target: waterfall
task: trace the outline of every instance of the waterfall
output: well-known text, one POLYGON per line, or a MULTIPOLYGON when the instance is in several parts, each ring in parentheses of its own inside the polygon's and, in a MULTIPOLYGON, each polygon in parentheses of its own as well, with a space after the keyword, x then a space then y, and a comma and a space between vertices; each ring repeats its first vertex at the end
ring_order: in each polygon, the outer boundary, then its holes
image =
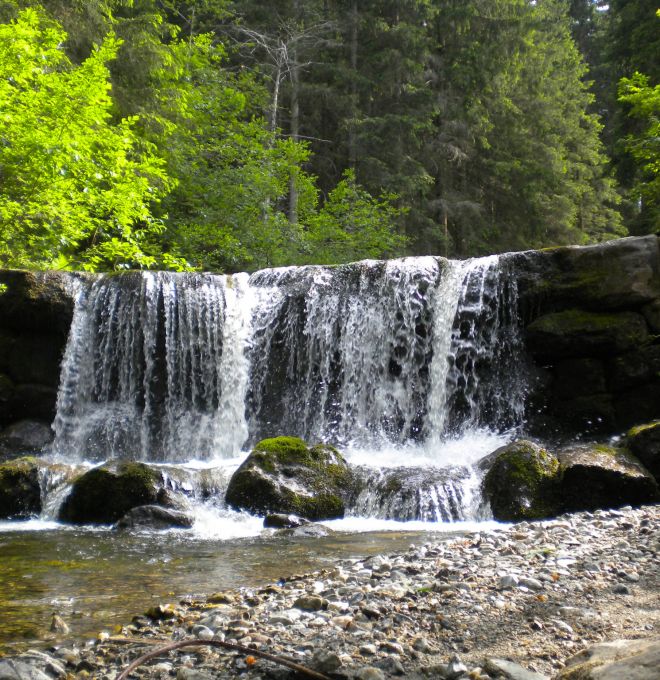
POLYGON ((87 278, 78 282, 73 320, 63 361, 55 424, 54 456, 63 461, 99 461, 115 457, 174 463, 235 458, 261 438, 285 434, 338 445, 363 469, 367 481, 352 511, 385 517, 460 519, 470 515, 478 483, 470 464, 483 452, 474 433, 506 431, 522 424, 525 385, 515 282, 497 257, 455 262, 432 256, 384 261, 366 261, 338 266, 289 267, 231 276, 136 272, 87 278), (453 445, 471 438, 469 446, 453 445))
POLYGON ((184 461, 232 454, 239 450, 246 436, 244 401, 247 368, 242 347, 249 333, 250 297, 245 274, 230 278, 207 275, 181 275, 162 273, 134 273, 101 277, 78 292, 72 324, 62 366, 55 424, 54 454, 66 460, 102 460, 112 457, 152 460, 184 461))

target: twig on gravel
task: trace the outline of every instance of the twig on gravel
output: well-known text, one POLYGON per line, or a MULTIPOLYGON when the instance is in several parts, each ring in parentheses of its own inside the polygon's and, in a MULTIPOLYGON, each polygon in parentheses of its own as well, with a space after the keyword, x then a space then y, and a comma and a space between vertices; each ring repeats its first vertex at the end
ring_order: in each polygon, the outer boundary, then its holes
POLYGON ((130 672, 151 659, 177 649, 194 646, 208 646, 224 648, 259 657, 289 668, 309 678, 320 680, 331 680, 328 676, 308 668, 286 658, 277 656, 238 644, 217 640, 211 640, 192 639, 172 643, 152 650, 132 662, 115 680, 126 680, 130 672))

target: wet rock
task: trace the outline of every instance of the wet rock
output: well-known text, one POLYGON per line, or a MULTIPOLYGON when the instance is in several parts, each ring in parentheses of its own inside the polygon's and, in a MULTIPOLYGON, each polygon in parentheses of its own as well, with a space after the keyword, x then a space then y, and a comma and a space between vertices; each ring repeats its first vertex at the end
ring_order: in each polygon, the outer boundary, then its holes
POLYGON ((605 357, 625 352, 645 343, 648 339, 648 331, 643 315, 632 312, 606 313, 589 312, 577 309, 572 309, 539 317, 527 327, 527 346, 533 354, 543 360, 550 360, 571 357, 605 357))
POLYGON ((173 528, 191 528, 194 523, 194 518, 187 513, 158 505, 142 505, 131 509, 116 523, 115 528, 123 530, 132 529, 140 529, 145 528, 159 530, 173 528))
POLYGON ((593 510, 600 508, 614 508, 626 505, 638 505, 656 501, 659 497, 658 486, 655 480, 634 457, 625 449, 599 444, 573 445, 558 452, 562 472, 561 491, 564 509, 568 511, 593 510))
POLYGON ((660 482, 660 419, 650 423, 636 426, 627 433, 626 442, 633 454, 636 455, 654 477, 660 482))
POLYGON ((316 611, 321 610, 324 606, 324 599, 316 595, 305 595, 300 597, 294 602, 293 607, 307 611, 316 611))
POLYGON ((297 528, 310 523, 308 520, 293 514, 287 514, 273 513, 265 516, 263 525, 265 528, 288 529, 297 528))
POLYGON ((41 511, 41 494, 40 475, 44 464, 36 458, 24 457, 4 463, 0 465, 0 519, 20 519, 38 515, 41 511))
POLYGON ((641 680, 657 680, 660 667, 660 638, 649 640, 618 640, 594 645, 574 656, 566 661, 566 667, 556 676, 556 680, 641 680))
POLYGON ((230 479, 225 499, 230 506, 257 514, 280 513, 293 513, 310 520, 317 520, 344 516, 344 500, 353 482, 352 475, 343 457, 332 446, 321 444, 310 447, 300 439, 292 437, 280 437, 261 441, 230 479))
POLYGON ((493 515, 498 520, 511 521, 549 517, 557 514, 559 507, 556 492, 559 475, 559 462, 556 457, 536 444, 525 440, 519 440, 497 450, 479 464, 483 467, 490 466, 484 480, 483 488, 485 497, 490 504, 493 515))
POLYGON ((76 524, 113 524, 134 507, 157 503, 159 487, 162 479, 160 473, 141 463, 129 461, 111 461, 86 472, 74 481, 71 491, 61 507, 59 517, 61 521, 76 524))
POLYGON ((4 429, 0 434, 0 461, 28 455, 38 455, 44 452, 45 448, 52 442, 53 433, 48 423, 34 420, 21 420, 4 429))

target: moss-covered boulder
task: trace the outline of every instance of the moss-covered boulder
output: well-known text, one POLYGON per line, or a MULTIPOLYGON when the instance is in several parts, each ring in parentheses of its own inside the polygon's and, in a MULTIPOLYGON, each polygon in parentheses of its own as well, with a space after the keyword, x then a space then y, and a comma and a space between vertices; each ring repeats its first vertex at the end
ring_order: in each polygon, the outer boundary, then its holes
POLYGON ((40 470, 43 464, 33 457, 24 457, 0 465, 0 519, 20 519, 38 515, 42 510, 41 499, 40 470))
POLYGON ((483 485, 484 497, 489 502, 494 518, 503 521, 514 521, 545 518, 557 515, 559 510, 558 487, 560 466, 558 460, 554 455, 535 443, 525 440, 518 440, 497 450, 481 462, 482 469, 487 469, 483 485))
POLYGON ((87 471, 75 480, 71 489, 60 510, 59 519, 64 522, 76 524, 114 524, 132 508, 144 505, 157 504, 162 487, 162 475, 143 463, 128 461, 113 461, 87 471))
POLYGON ((292 437, 279 437, 263 440, 257 444, 248 457, 233 475, 226 492, 226 502, 233 507, 261 515, 272 513, 292 513, 310 520, 318 520, 343 517, 345 509, 345 500, 353 484, 353 478, 347 463, 338 451, 329 445, 319 444, 310 447, 303 440, 292 437))
POLYGON ((660 419, 653 422, 636 426, 630 429, 627 435, 626 442, 631 451, 644 465, 660 484, 660 419))
POLYGON ((635 457, 625 448, 594 443, 575 444, 558 452, 557 456, 561 466, 561 490, 562 508, 566 511, 592 510, 606 508, 613 508, 629 505, 635 506, 660 500, 657 483, 653 477, 635 457))
POLYGON ((545 360, 551 360, 569 357, 605 357, 626 352, 649 341, 648 329, 644 317, 640 314, 633 312, 603 313, 571 309, 541 316, 527 326, 527 347, 535 355, 545 360))

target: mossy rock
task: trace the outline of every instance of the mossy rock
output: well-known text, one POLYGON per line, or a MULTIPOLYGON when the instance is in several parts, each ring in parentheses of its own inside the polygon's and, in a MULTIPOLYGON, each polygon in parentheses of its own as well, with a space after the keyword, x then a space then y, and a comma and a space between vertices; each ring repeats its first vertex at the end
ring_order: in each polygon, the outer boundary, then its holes
POLYGON ((556 456, 534 443, 526 440, 518 440, 495 451, 480 466, 489 468, 484 479, 483 489, 485 497, 489 502, 495 519, 503 521, 516 521, 547 518, 558 514, 559 504, 557 492, 560 467, 556 456))
POLYGON ((633 312, 605 313, 590 312, 577 309, 571 309, 540 317, 527 326, 527 346, 532 353, 544 359, 558 359, 568 357, 597 357, 623 353, 643 345, 649 341, 648 329, 644 317, 640 314, 633 312))
POLYGON ((134 507, 158 503, 162 480, 161 474, 143 463, 128 461, 113 461, 87 471, 74 481, 70 494, 65 500, 60 510, 59 520, 74 524, 113 524, 134 507))
POLYGON ((38 459, 31 457, 23 457, 0 465, 0 519, 23 519, 40 514, 42 508, 41 501, 40 469, 42 465, 38 459))
POLYGON ((578 511, 620 507, 626 505, 636 506, 660 500, 657 482, 640 461, 625 448, 596 443, 583 443, 564 448, 557 454, 561 467, 561 494, 563 511, 578 511))
POLYGON ((272 513, 295 514, 306 519, 317 520, 336 518, 344 515, 346 498, 353 484, 353 476, 345 460, 337 450, 325 443, 309 447, 303 440, 292 437, 278 437, 263 440, 257 444, 248 457, 233 475, 226 492, 226 502, 232 507, 261 515, 272 513))
POLYGON ((659 484, 660 482, 660 419, 655 421, 633 427, 627 432, 626 442, 632 453, 637 456, 644 465, 654 477, 659 484))

